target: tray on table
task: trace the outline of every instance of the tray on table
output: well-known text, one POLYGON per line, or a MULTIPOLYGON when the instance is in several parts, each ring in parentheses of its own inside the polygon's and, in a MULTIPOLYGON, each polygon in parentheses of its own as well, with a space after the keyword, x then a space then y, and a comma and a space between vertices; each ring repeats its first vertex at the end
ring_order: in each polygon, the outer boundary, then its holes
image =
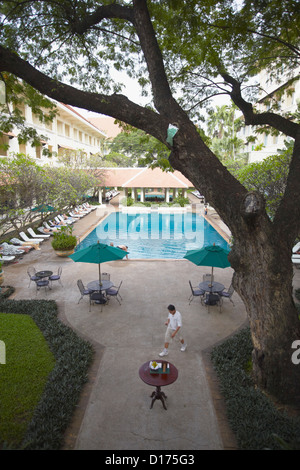
POLYGON ((156 363, 161 367, 159 367, 156 369, 152 369, 151 366, 152 361, 150 361, 149 366, 150 374, 169 374, 170 372, 170 367, 167 367, 168 364, 166 362, 162 363, 158 362, 156 363), (165 365, 165 369, 164 367, 165 365))

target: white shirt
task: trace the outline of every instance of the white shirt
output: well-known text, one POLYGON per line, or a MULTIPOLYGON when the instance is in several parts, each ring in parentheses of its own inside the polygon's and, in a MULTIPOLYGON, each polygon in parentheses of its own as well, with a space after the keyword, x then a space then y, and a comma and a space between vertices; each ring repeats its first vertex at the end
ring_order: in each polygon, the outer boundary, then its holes
POLYGON ((169 312, 168 320, 169 318, 169 323, 168 327, 172 329, 172 330, 176 330, 178 327, 182 327, 182 318, 180 312, 176 311, 174 315, 170 313, 169 312))

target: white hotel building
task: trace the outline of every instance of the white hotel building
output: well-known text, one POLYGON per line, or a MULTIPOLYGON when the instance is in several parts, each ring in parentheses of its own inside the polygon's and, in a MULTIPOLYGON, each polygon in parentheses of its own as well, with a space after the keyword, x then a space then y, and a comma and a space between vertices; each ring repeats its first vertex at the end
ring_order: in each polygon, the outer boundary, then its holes
POLYGON ((68 151, 82 150, 88 156, 101 152, 103 148, 103 144, 107 137, 105 133, 98 128, 72 107, 55 101, 58 111, 58 113, 54 120, 48 124, 42 123, 37 116, 33 114, 31 108, 25 105, 20 109, 24 117, 27 125, 35 128, 39 134, 44 136, 48 139, 42 140, 40 146, 36 147, 32 147, 30 142, 23 144, 19 144, 17 137, 18 133, 18 129, 16 128, 0 137, 0 144, 9 144, 7 151, 0 147, 0 156, 8 156, 12 153, 22 153, 37 159, 39 164, 44 164, 57 165, 57 160, 56 156, 60 156, 68 151), (42 152, 46 150, 49 152, 42 152))
MULTIPOLYGON (((300 78, 299 76, 300 68, 293 74, 297 78, 286 87, 289 78, 283 74, 279 80, 271 79, 266 70, 259 75, 259 80, 261 92, 258 100, 255 106, 258 112, 266 112, 269 108, 268 102, 270 98, 276 100, 279 107, 278 113, 283 115, 287 113, 294 113, 300 103, 300 78), (285 86, 286 88, 283 94, 280 93, 285 86)), ((292 140, 284 134, 274 135, 265 133, 256 135, 255 130, 252 126, 247 126, 241 129, 238 136, 246 142, 248 136, 256 136, 256 141, 248 143, 245 147, 245 151, 248 155, 248 163, 260 161, 269 156, 277 154, 278 149, 284 149, 284 140, 292 140)))

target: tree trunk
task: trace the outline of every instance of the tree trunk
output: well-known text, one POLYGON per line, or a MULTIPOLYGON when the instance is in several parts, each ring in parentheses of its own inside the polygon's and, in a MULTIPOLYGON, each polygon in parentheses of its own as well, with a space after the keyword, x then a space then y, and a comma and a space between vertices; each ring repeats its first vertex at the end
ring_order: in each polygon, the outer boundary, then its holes
POLYGON ((231 230, 235 242, 228 257, 235 272, 233 281, 235 289, 244 302, 248 316, 254 349, 252 355, 254 380, 260 388, 273 395, 283 403, 300 405, 300 365, 294 365, 291 359, 293 351, 291 343, 300 338, 300 323, 293 299, 292 288, 293 269, 291 259, 291 247, 281 231, 277 231, 265 212, 263 198, 255 193, 249 193, 242 187, 232 182, 232 200, 224 199, 224 194, 228 194, 225 187, 229 184, 213 162, 211 181, 204 181, 207 170, 203 165, 209 165, 210 158, 208 150, 197 136, 190 135, 188 147, 182 143, 179 134, 170 159, 172 165, 186 175, 218 211, 231 230), (209 184, 217 186, 219 191, 213 191, 209 184))
POLYGON ((263 389, 273 395, 283 403, 300 405, 300 366, 293 364, 291 359, 293 351, 292 346, 293 341, 300 339, 300 324, 292 293, 292 283, 293 271, 290 250, 286 250, 286 244, 276 237, 273 230, 267 230, 260 219, 254 234, 252 230, 244 230, 236 240, 230 258, 231 265, 235 271, 234 280, 234 286, 245 304, 248 315, 254 349, 252 355, 254 381, 263 389))

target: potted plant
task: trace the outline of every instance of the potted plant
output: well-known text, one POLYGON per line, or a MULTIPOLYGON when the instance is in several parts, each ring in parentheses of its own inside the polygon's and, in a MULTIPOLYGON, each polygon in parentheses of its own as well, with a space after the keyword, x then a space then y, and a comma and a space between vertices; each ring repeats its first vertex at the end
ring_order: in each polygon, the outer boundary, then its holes
POLYGON ((68 226, 62 226, 61 229, 53 233, 52 246, 58 256, 66 257, 73 253, 74 249, 77 244, 77 238, 73 234, 73 229, 70 225, 68 226))

